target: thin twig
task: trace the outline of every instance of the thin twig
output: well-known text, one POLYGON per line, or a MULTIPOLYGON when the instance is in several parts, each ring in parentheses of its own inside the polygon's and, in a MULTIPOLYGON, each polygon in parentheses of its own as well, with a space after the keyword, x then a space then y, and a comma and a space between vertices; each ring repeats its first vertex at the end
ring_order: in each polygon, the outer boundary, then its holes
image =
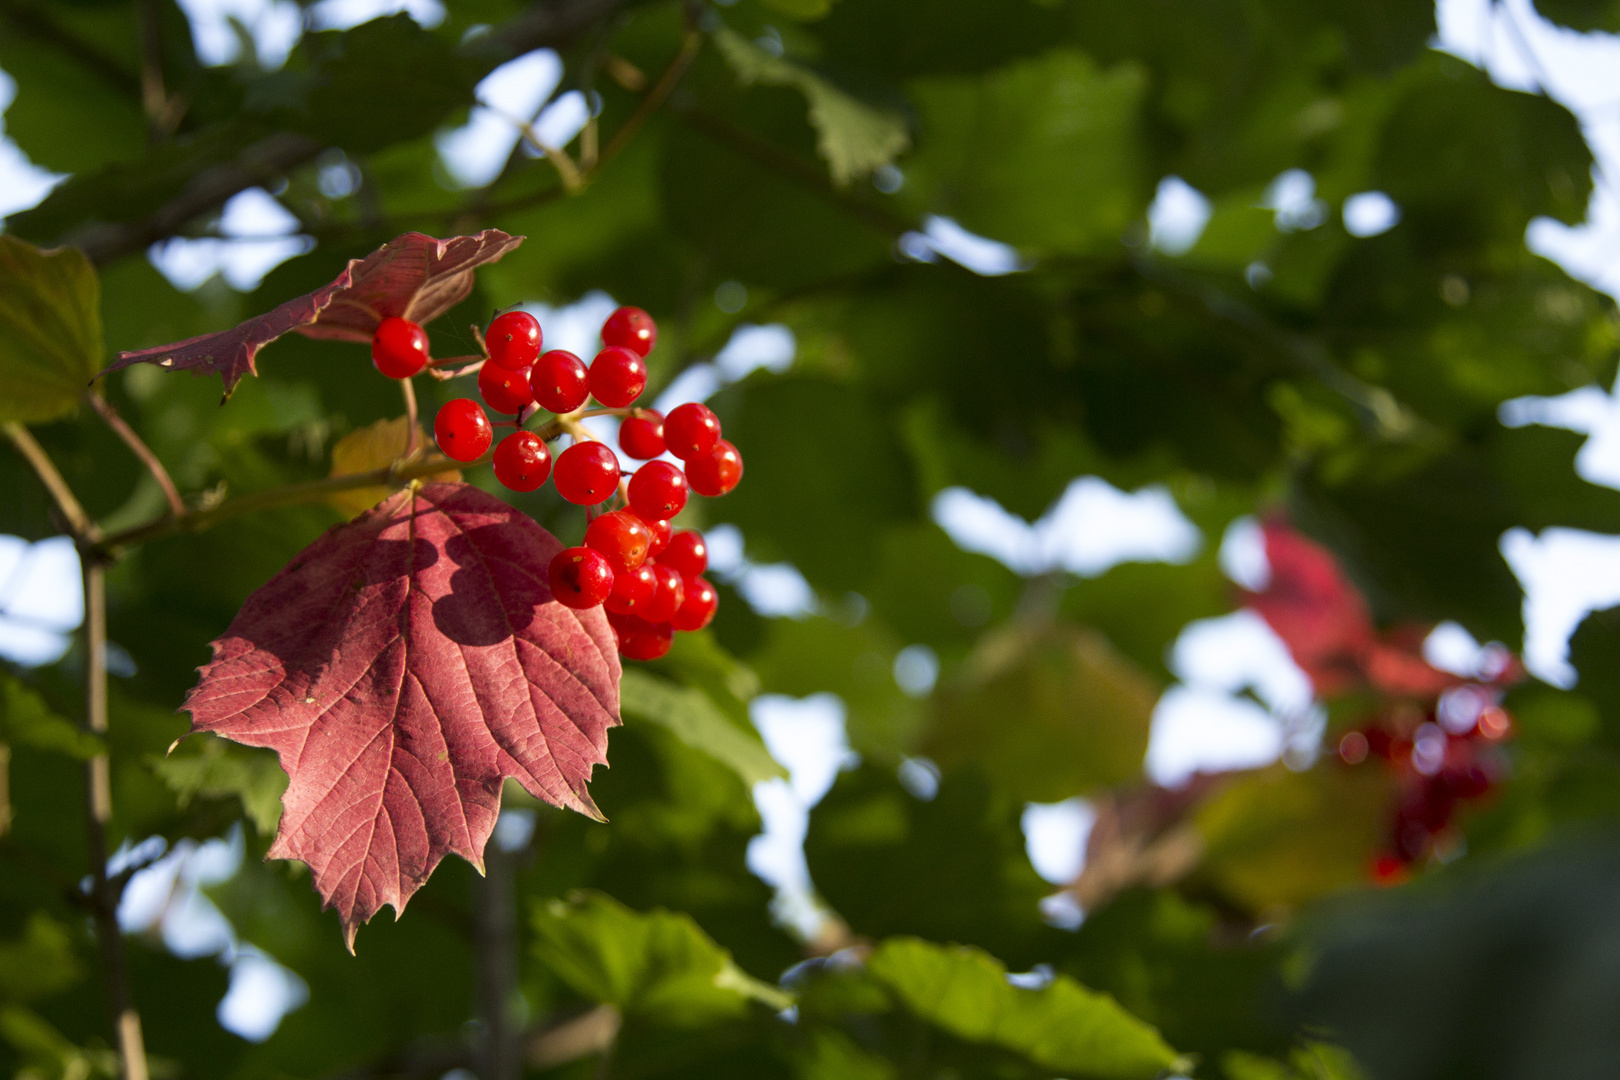
POLYGON ((418 408, 412 376, 399 380, 405 405, 405 415, 408 427, 404 457, 408 460, 416 455, 420 448, 418 408))
POLYGON ((5 434, 32 469, 46 489, 64 522, 77 541, 83 542, 94 538, 95 526, 60 473, 39 444, 25 427, 15 422, 8 422, 4 424, 5 434))
POLYGON ((173 514, 178 517, 186 514, 188 510, 175 484, 158 457, 104 397, 92 390, 86 392, 85 399, 107 424, 145 465, 162 490, 173 514))
MULTIPOLYGON (((108 1004, 115 1026, 124 1080, 148 1080, 141 1021, 132 999, 117 912, 117 899, 107 875, 108 851, 107 827, 111 817, 110 763, 105 751, 87 762, 88 833, 93 909, 108 1004)), ((105 564, 94 557, 83 559, 86 650, 86 726, 93 734, 104 738, 108 728, 106 648, 105 564)))
POLYGON ((670 95, 700 50, 704 36, 695 29, 689 29, 685 35, 680 49, 649 92, 644 96, 633 113, 616 131, 591 166, 590 175, 594 174, 626 146, 631 139, 670 95))
POLYGON ((169 135, 166 127, 170 111, 163 76, 160 14, 155 0, 138 0, 137 6, 141 59, 140 85, 142 105, 148 121, 150 141, 157 142, 169 135))

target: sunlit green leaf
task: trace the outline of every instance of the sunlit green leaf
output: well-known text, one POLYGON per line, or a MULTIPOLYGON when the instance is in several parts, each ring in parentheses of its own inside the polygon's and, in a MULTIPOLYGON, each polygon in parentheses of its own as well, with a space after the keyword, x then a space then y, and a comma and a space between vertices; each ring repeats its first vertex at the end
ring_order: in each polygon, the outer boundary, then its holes
POLYGON ((99 370, 103 349, 99 308, 100 292, 95 270, 81 252, 71 249, 43 251, 14 236, 0 236, 0 420, 30 422, 49 420, 72 411, 99 370))

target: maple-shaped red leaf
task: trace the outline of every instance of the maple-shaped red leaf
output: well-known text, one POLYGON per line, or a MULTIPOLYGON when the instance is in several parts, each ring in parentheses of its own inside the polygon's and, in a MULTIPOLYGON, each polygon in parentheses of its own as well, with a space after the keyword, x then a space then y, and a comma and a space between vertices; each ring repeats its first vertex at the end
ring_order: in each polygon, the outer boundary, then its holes
POLYGON ((475 268, 499 259, 524 240, 493 229, 441 241, 417 232, 403 234, 361 259, 353 260, 332 282, 225 331, 203 335, 161 347, 122 352, 101 376, 142 361, 169 369, 221 375, 227 399, 243 376, 256 373, 257 350, 294 329, 308 336, 369 343, 380 320, 397 315, 424 324, 446 312, 471 292, 475 268))
POLYGON ((479 865, 499 810, 502 781, 513 776, 535 797, 602 819, 586 789, 593 767, 606 762, 607 729, 619 723, 620 666, 613 633, 601 609, 575 611, 552 600, 546 568, 563 545, 530 518, 494 497, 465 484, 431 483, 397 493, 354 521, 328 531, 249 598, 222 638, 185 703, 195 731, 210 731, 243 744, 273 748, 289 778, 280 826, 269 856, 308 863, 325 905, 338 908, 350 950, 357 926, 387 904, 398 914, 448 851, 479 865))
POLYGON ((1288 646, 1296 662, 1310 676, 1319 694, 1333 694, 1360 680, 1362 656, 1375 640, 1373 623, 1363 598, 1342 572, 1333 554, 1283 523, 1272 521, 1262 527, 1271 577, 1265 589, 1247 596, 1247 604, 1259 613, 1288 646))

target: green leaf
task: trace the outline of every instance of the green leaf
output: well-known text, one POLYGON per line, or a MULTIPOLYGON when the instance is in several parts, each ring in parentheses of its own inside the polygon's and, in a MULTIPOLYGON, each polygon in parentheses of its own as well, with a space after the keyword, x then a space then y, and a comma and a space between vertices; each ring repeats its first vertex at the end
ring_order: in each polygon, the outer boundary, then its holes
POLYGON ((35 422, 50 420, 73 411, 100 366, 103 347, 99 309, 99 286, 95 271, 83 253, 73 249, 41 250, 16 237, 0 235, 0 421, 35 422))
POLYGON ((51 711, 41 696, 12 676, 0 674, 0 740, 11 744, 60 753, 82 760, 87 760, 105 751, 102 740, 73 723, 51 711))
POLYGON ((74 950, 74 937, 68 928, 41 911, 36 911, 29 917, 22 936, 14 941, 0 942, 0 998, 15 1000, 30 1000, 51 995, 76 983, 84 975, 84 968, 74 950))
POLYGON ((196 745, 194 751, 150 759, 152 768, 175 794, 182 810, 196 797, 213 798, 237 798, 259 834, 266 837, 274 835, 282 813, 281 797, 289 782, 273 753, 236 745, 209 735, 185 741, 184 746, 196 745))
POLYGON ((1227 894, 1257 911, 1296 907, 1336 889, 1352 887, 1365 880, 1368 866, 1384 845, 1395 797, 1390 778, 1375 764, 1357 768, 1341 767, 1335 758, 1301 774, 1278 765, 1235 779, 1197 811, 1195 821, 1207 844, 1204 869, 1227 894))
POLYGON ((1132 780, 1140 775, 1158 688, 1096 632, 1064 624, 1015 625, 985 635, 963 671, 937 694, 931 729, 923 741, 923 751, 945 768, 979 762, 998 787, 1020 800, 1051 802, 1132 780))
POLYGON ((786 777, 786 770, 770 756, 758 735, 744 731, 730 721, 710 697, 701 690, 678 685, 633 668, 624 671, 620 688, 622 709, 626 714, 656 723, 668 729, 688 745, 706 753, 730 767, 749 785, 775 777, 786 777))
MULTIPOLYGON (((715 41, 743 83, 796 88, 807 99, 809 120, 818 135, 818 150, 828 163, 833 182, 840 186, 892 162, 911 145, 903 118, 893 111, 879 109, 863 103, 802 66, 765 52, 733 31, 724 28, 714 33, 715 41)), ((825 12, 830 5, 826 0, 775 0, 776 4, 790 3, 799 18, 811 18, 825 12)))
POLYGON ((891 938, 879 945, 867 962, 867 972, 886 985, 911 1012, 965 1040, 1003 1046, 1046 1068, 1098 1078, 1152 1078, 1177 1065, 1177 1056, 1154 1028, 1123 1010, 1112 997, 1092 991, 1063 975, 1041 990, 1025 989, 1009 984, 1005 966, 987 953, 972 947, 939 945, 914 938, 891 938))
POLYGON ((729 952, 713 941, 687 914, 658 909, 640 914, 601 893, 577 892, 568 901, 554 900, 536 905, 532 918, 537 956, 576 991, 589 998, 617 1006, 626 1014, 677 1027, 696 1026, 745 1015, 754 1001, 780 1011, 792 1000, 778 989, 751 977, 736 966, 729 952))
POLYGON ((1127 62, 1105 70, 1080 52, 1056 51, 975 78, 925 80, 912 87, 921 117, 918 151, 905 162, 909 198, 920 209, 953 216, 970 230, 1034 253, 1093 249, 1110 244, 1145 211, 1150 195, 1138 116, 1147 79, 1143 69, 1127 62))

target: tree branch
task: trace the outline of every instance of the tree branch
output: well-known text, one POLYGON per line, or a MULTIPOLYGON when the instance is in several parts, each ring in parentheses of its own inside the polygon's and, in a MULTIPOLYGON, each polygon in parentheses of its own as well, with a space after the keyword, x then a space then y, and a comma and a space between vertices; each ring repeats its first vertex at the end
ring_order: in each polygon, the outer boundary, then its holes
MULTIPOLYGON (((105 751, 87 762, 87 834, 91 868, 91 894, 107 999, 115 1027, 124 1080, 148 1080, 141 1021, 130 992, 121 931, 117 918, 117 897, 107 875, 108 851, 107 828, 111 815, 110 762, 105 751)), ((85 608, 86 666, 85 670, 86 726, 91 732, 104 738, 108 727, 106 649, 105 565, 99 559, 82 556, 85 608)))
POLYGON ((86 400, 108 425, 146 466, 162 490, 174 516, 183 517, 188 511, 172 479, 161 462, 150 448, 118 413, 114 407, 99 394, 92 390, 85 393, 86 400))
POLYGON ((52 46, 82 66, 86 72, 100 79, 118 92, 137 101, 141 100, 142 89, 140 80, 125 68, 120 59, 56 23, 46 12, 35 6, 15 3, 10 0, 0 0, 0 15, 21 34, 52 46))
POLYGON ((78 542, 83 543, 94 539, 95 526, 58 470, 40 445, 23 425, 13 422, 4 423, 5 434, 45 487, 64 523, 78 542))

